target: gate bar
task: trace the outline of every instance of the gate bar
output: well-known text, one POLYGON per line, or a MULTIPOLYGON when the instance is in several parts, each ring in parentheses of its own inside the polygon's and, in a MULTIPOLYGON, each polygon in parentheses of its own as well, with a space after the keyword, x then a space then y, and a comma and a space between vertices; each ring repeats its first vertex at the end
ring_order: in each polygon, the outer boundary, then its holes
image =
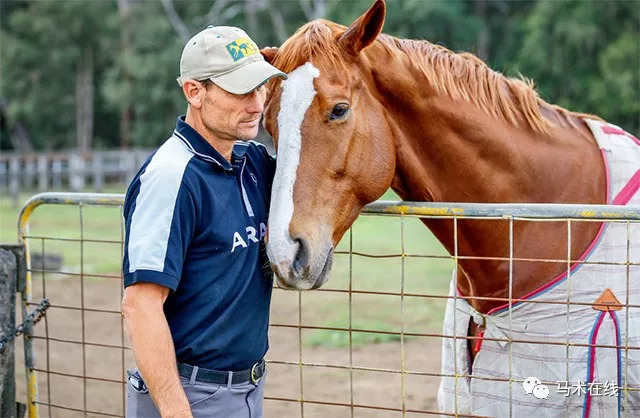
MULTIPOLYGON (((438 203, 391 201, 377 201, 366 205, 362 214, 381 214, 452 218, 463 216, 467 217, 497 219, 529 218, 542 219, 594 219, 640 221, 640 205, 617 206, 609 205, 543 204, 492 204, 470 203, 438 203)), ((97 206, 123 206, 125 194, 80 193, 48 192, 34 195, 23 206, 18 219, 18 239, 20 244, 25 246, 26 264, 27 268, 24 289, 21 296, 23 318, 28 314, 28 307, 31 303, 32 291, 31 259, 28 247, 28 222, 35 208, 44 204, 77 204, 97 206)), ((29 417, 38 418, 37 383, 33 345, 33 327, 26 326, 24 334, 24 346, 27 387, 27 404, 29 417)))

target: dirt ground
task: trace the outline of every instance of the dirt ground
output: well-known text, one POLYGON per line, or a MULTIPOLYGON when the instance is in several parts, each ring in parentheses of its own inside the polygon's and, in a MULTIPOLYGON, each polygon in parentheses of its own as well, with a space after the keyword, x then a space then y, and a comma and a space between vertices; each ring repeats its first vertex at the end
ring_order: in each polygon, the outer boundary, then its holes
MULTIPOLYGON (((83 368, 89 377, 122 381, 124 370, 133 366, 131 350, 107 347, 84 346, 84 368, 82 344, 55 341, 56 339, 79 341, 85 341, 98 344, 120 346, 129 344, 123 333, 120 315, 96 310, 119 310, 121 294, 120 281, 115 279, 85 279, 82 289, 78 277, 56 277, 50 274, 45 281, 46 294, 53 306, 48 312, 46 320, 36 326, 36 336, 43 337, 48 334, 50 339, 36 338, 35 345, 37 368, 58 373, 38 372, 39 401, 80 410, 91 411, 117 415, 123 415, 123 384, 90 379, 83 384, 83 379, 62 374, 83 375, 83 368), (81 308, 81 293, 84 293, 84 331, 82 324, 82 312, 78 309, 62 309, 55 306, 69 306, 81 308)), ((331 367, 304 366, 301 373, 298 364, 301 356, 304 363, 349 367, 349 348, 311 347, 306 341, 313 331, 271 326, 270 335, 271 348, 266 356, 270 362, 265 397, 351 404, 350 370, 331 367), (303 341, 301 350, 299 344, 301 336, 303 341)), ((402 408, 402 376, 397 373, 354 370, 352 376, 353 404, 390 408, 402 408)), ((400 370, 402 362, 401 341, 355 346, 352 353, 353 365, 358 367, 400 370)), ((351 417, 351 411, 349 407, 266 399, 264 404, 266 417, 351 417)), ((423 337, 410 339, 404 343, 404 358, 405 370, 438 374, 440 366, 440 339, 423 337)), ((405 374, 404 379, 405 409, 435 412, 439 377, 405 374)), ((274 290, 274 300, 272 307, 272 323, 298 325, 297 297, 291 292, 286 293, 292 297, 280 297, 275 294, 284 291, 274 290)), ((24 402, 25 392, 22 340, 16 345, 16 369, 18 380, 18 399, 24 402)), ((403 416, 400 412, 354 407, 354 417, 390 417, 403 416)), ((81 417, 84 413, 40 405, 41 417, 81 417)), ((42 281, 38 279, 34 281, 33 300, 37 302, 42 296, 42 281)), ((408 414, 405 416, 424 416, 421 414, 408 414)), ((89 416, 104 416, 90 413, 89 416)))

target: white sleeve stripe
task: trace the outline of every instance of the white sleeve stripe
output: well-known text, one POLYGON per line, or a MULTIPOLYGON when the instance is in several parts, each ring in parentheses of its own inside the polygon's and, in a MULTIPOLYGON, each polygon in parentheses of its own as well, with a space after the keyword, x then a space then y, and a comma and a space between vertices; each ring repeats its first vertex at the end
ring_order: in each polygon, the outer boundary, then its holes
POLYGON ((141 268, 153 270, 164 271, 164 262, 166 257, 168 241, 171 230, 175 206, 186 167, 193 155, 182 143, 178 138, 171 137, 160 147, 149 163, 145 171, 140 177, 140 187, 131 221, 128 249, 129 265, 129 274, 141 268))
POLYGON ((245 206, 247 212, 250 217, 254 217, 254 213, 250 202, 248 196, 244 187, 243 178, 244 169, 246 164, 246 160, 244 160, 242 167, 240 176, 241 190, 243 199, 245 206))

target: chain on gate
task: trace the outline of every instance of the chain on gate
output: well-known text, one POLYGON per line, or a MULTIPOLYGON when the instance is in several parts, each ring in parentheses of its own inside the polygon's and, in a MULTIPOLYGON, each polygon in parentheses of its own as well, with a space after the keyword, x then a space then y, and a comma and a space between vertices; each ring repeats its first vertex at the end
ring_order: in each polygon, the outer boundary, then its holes
POLYGON ((2 353, 6 347, 6 344, 10 341, 23 334, 26 326, 30 323, 33 325, 37 324, 46 314, 46 310, 50 307, 50 303, 48 298, 44 298, 38 305, 24 320, 21 324, 14 328, 14 330, 5 336, 0 339, 0 353, 2 353))

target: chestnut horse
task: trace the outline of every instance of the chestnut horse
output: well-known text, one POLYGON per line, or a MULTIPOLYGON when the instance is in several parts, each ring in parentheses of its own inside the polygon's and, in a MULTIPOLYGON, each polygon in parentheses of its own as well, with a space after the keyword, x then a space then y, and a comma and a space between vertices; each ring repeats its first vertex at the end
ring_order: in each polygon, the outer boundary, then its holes
MULTIPOLYGON (((366 205, 378 198, 390 187, 406 201, 570 203, 605 204, 605 171, 599 149, 581 116, 542 101, 528 83, 504 77, 470 54, 456 54, 428 42, 399 39, 380 34, 385 16, 385 2, 379 1, 348 28, 320 19, 302 27, 278 49, 263 50, 263 55, 273 64, 290 75, 284 90, 279 80, 271 83, 265 110, 265 127, 276 143, 278 160, 269 225, 268 253, 280 287, 306 290, 319 287, 328 279, 333 249, 366 205)), ((566 226, 550 223, 516 224, 513 255, 541 259, 564 259, 567 253, 566 226)), ((458 280, 460 291, 465 295, 507 297, 508 261, 461 260, 458 280)), ((459 255, 509 257, 508 223, 459 221, 459 255)), ((528 293, 567 268, 563 265, 551 263, 523 263, 514 267, 513 297, 528 293)), ((594 239, 600 225, 593 223, 576 223, 572 231, 572 252, 575 260, 594 239)), ((452 221, 423 221, 452 255, 454 250, 452 221)), ((472 300, 473 307, 485 313, 503 301, 472 300)))
MULTIPOLYGON (((333 250, 365 205, 377 199, 390 187, 406 201, 568 203, 607 204, 607 174, 600 150, 584 118, 596 117, 572 112, 543 101, 527 81, 505 77, 471 54, 458 54, 428 42, 395 38, 381 33, 386 9, 384 0, 376 0, 372 7, 348 27, 320 19, 304 25, 279 48, 266 48, 261 51, 265 59, 289 75, 288 81, 270 80, 264 122, 277 148, 277 166, 270 210, 267 253, 281 288, 304 290, 319 288, 327 281, 331 269, 333 250)), ((458 288, 476 311, 485 314, 506 302, 509 286, 509 221, 460 220, 457 227, 459 256, 457 275, 458 288)), ((560 222, 516 222, 514 228, 513 256, 542 260, 567 258, 567 225, 560 222)), ((517 261, 513 262, 513 298, 523 297, 567 270, 566 263, 517 261)), ((594 222, 575 222, 571 229, 570 258, 579 259, 597 235, 602 224, 594 222)), ((425 224, 450 253, 454 254, 454 226, 451 220, 424 220, 425 224)), ((470 335, 478 333, 475 324, 470 324, 470 335)))

